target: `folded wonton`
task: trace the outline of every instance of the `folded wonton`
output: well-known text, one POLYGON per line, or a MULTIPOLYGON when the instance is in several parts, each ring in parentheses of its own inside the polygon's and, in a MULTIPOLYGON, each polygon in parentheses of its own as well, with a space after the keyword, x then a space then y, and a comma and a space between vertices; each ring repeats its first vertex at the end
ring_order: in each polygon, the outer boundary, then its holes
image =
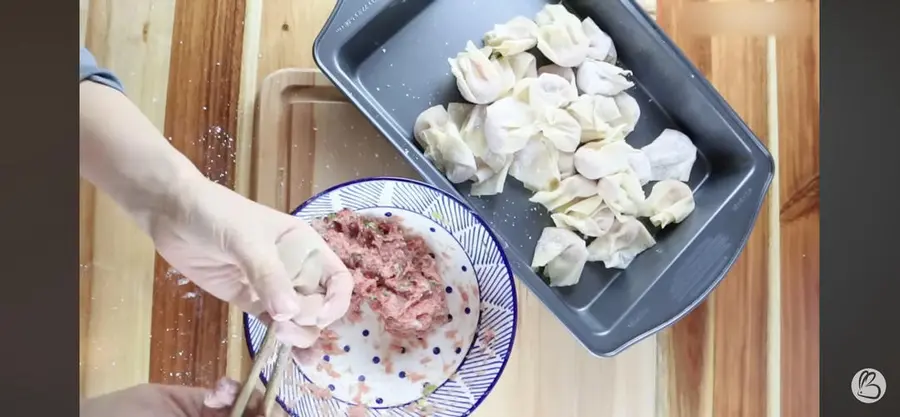
POLYGON ((574 163, 577 172, 590 179, 600 179, 615 174, 630 170, 637 177, 639 184, 643 185, 649 181, 650 173, 650 163, 642 152, 632 147, 624 140, 620 140, 609 143, 599 142, 591 142, 582 146, 575 152, 574 163))
POLYGON ((425 156, 432 161, 439 170, 443 171, 449 180, 454 183, 461 183, 471 178, 476 172, 475 158, 472 152, 462 139, 458 127, 452 122, 446 109, 439 105, 427 109, 418 116, 414 128, 414 136, 418 143, 423 147, 425 156))
POLYGON ((601 261, 608 268, 626 269, 637 255, 656 244, 655 240, 643 224, 634 217, 626 216, 616 220, 610 230, 604 235, 593 240, 588 247, 588 260, 594 262, 601 261))
POLYGON ((646 213, 650 218, 651 223, 658 227, 663 228, 672 223, 679 223, 685 219, 694 209, 695 205, 692 191, 688 185, 682 182, 675 180, 662 180, 654 185, 646 201, 646 213))
POLYGON ((537 24, 529 18, 518 16, 505 23, 495 25, 492 30, 486 33, 484 37, 484 43, 492 48, 503 56, 511 56, 522 53, 536 46, 537 44, 537 24))
POLYGON ((602 202, 602 198, 595 196, 575 204, 568 208, 562 213, 555 213, 550 216, 556 226, 562 228, 577 231, 585 236, 594 237, 602 236, 609 232, 616 220, 616 215, 609 207, 602 202))
POLYGON ((549 211, 554 211, 578 199, 589 197, 593 196, 597 194, 597 182, 587 179, 577 174, 562 180, 557 187, 550 190, 537 192, 528 200, 542 205, 549 211))
POLYGON ((585 241, 570 230, 552 227, 546 227, 543 231, 536 245, 532 264, 533 268, 544 267, 544 273, 550 280, 550 286, 568 286, 575 285, 579 281, 588 257, 585 241))
POLYGON ((507 61, 499 61, 490 57, 492 51, 490 47, 478 49, 470 40, 466 45, 466 49, 455 57, 448 60, 451 67, 451 71, 456 79, 458 88, 463 97, 468 101, 477 104, 489 104, 511 90, 515 83, 515 75, 507 61))
POLYGON ((650 162, 651 172, 651 181, 659 181, 670 179, 686 182, 689 180, 691 171, 697 155, 697 149, 690 139, 683 133, 673 129, 665 129, 653 142, 641 149, 650 162))
POLYGON ((597 190, 598 194, 616 215, 620 216, 637 216, 643 213, 646 198, 640 183, 637 177, 632 171, 628 170, 602 178, 598 182, 597 190))
POLYGON ((484 124, 484 133, 489 149, 496 154, 512 154, 524 148, 530 139, 539 132, 536 122, 536 113, 530 106, 512 97, 505 97, 487 106, 484 124))
POLYGON ((538 27, 537 32, 537 48, 552 62, 563 67, 575 67, 581 64, 586 58, 590 42, 579 19, 559 4, 551 4, 546 6, 537 14, 535 21, 538 27))
POLYGON ((563 109, 555 108, 545 108, 538 112, 537 125, 540 130, 542 136, 555 145, 559 152, 574 153, 581 141, 581 126, 575 118, 563 109))
POLYGON ((553 144, 544 138, 538 136, 531 139, 524 148, 515 153, 512 164, 509 170, 509 175, 520 181, 528 189, 535 192, 553 189, 560 183, 561 175, 559 171, 558 160, 559 152, 553 144))
POLYGON ((570 82, 574 86, 576 86, 576 78, 575 73, 573 69, 569 67, 562 67, 558 65, 554 64, 549 64, 541 67, 537 69, 538 75, 546 73, 553 74, 557 75, 565 79, 570 82))
POLYGON ((576 72, 576 82, 579 89, 586 94, 597 95, 614 96, 634 86, 634 83, 625 77, 631 75, 631 71, 619 67, 604 61, 600 61, 589 59, 579 66, 576 72))
POLYGON ((586 35, 589 39, 589 45, 587 58, 595 60, 608 62, 615 65, 617 58, 617 52, 614 44, 610 36, 600 29, 598 25, 589 17, 582 21, 583 28, 586 35))

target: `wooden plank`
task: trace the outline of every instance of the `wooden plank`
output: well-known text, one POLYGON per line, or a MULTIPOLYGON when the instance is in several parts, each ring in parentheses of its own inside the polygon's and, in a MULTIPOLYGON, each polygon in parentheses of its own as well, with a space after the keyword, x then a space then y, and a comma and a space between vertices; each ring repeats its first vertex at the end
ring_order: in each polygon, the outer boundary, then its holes
MULTIPOLYGON (((712 320, 711 301, 706 301, 699 306, 687 316, 659 335, 659 361, 660 365, 659 384, 660 394, 657 400, 657 415, 675 417, 712 417, 712 401, 714 390, 713 380, 714 358, 713 354, 714 328, 711 324, 712 320)), ((657 8, 657 21, 659 25, 701 72, 708 76, 712 73, 713 60, 711 47, 712 43, 710 36, 696 36, 683 27, 687 4, 692 0, 669 0, 659 2, 657 8)))
MULTIPOLYGON (((95 192, 94 187, 86 181, 79 179, 79 186, 79 395, 84 396, 87 352, 88 330, 90 315, 91 297, 90 276, 88 267, 92 261, 93 255, 93 239, 95 192)), ((86 41, 90 4, 90 0, 79 0, 79 44, 84 48, 86 41)))
POLYGON ((235 163, 235 190, 246 197, 250 195, 252 182, 251 175, 254 124, 257 106, 257 95, 259 80, 259 53, 261 38, 262 15, 264 8, 263 0, 245 0, 245 8, 241 22, 243 29, 241 60, 240 82, 238 96, 237 132, 235 137, 237 144, 235 163))
POLYGON ((782 357, 781 374, 781 416, 812 417, 819 415, 819 215, 819 210, 813 210, 803 217, 790 222, 783 223, 781 236, 782 256, 782 320, 781 353, 782 357))
POLYGON ((88 27, 88 21, 90 5, 90 0, 79 0, 79 38, 80 46, 85 46, 86 38, 88 27))
POLYGON ((706 301, 687 316, 670 328, 659 333, 657 337, 658 343, 658 390, 656 415, 662 417, 712 417, 712 396, 714 392, 713 380, 713 328, 709 325, 712 301, 706 301))
MULTIPOLYGON (((91 263, 93 255, 93 230, 95 195, 93 186, 84 180, 79 179, 79 186, 79 395, 84 396, 87 352, 88 333, 91 299, 90 275, 87 266, 91 263)), ((79 38, 80 46, 85 46, 88 24, 89 8, 90 0, 79 0, 79 38)))
POLYGON ((667 0, 659 2, 657 6, 656 22, 702 73, 708 76, 711 72, 712 61, 711 50, 711 36, 699 36, 685 26, 687 21, 686 14, 690 4, 697 0, 667 0))
POLYGON ((520 282, 517 286, 519 301, 518 309, 519 315, 517 338, 506 369, 494 390, 472 415, 481 417, 494 416, 537 417, 554 416, 592 416, 601 417, 652 416, 655 412, 657 368, 656 358, 657 352, 655 336, 645 339, 614 358, 606 359, 594 357, 572 336, 552 313, 520 282))
POLYGON ((259 77, 260 81, 269 74, 283 68, 301 68, 312 69, 316 68, 312 55, 313 43, 319 31, 331 13, 335 4, 335 0, 308 0, 304 1, 284 0, 265 0, 265 5, 263 10, 259 54, 259 77))
MULTIPOLYGON (((97 192, 92 198, 92 187, 83 187, 81 198, 81 283, 81 312, 87 316, 82 320, 82 396, 94 396, 147 381, 154 249, 150 240, 107 195, 97 192)), ((123 82, 129 96, 154 124, 161 128, 163 124, 174 0, 140 0, 127 3, 94 0, 80 5, 85 16, 85 44, 94 54, 100 63, 115 72, 123 82)))
POLYGON ((781 342, 781 414, 785 416, 810 417, 819 416, 819 157, 819 55, 818 0, 803 0, 810 4, 813 24, 811 32, 805 36, 784 36, 777 40, 779 132, 780 137, 778 173, 780 182, 781 262, 782 329, 781 342))
MULTIPOLYGON (((661 361, 665 363, 662 384, 667 391, 660 407, 660 414, 675 416, 765 415, 768 388, 766 371, 768 344, 767 311, 768 307, 769 231, 769 214, 765 205, 746 248, 726 278, 705 304, 660 336, 661 361)), ((765 38, 736 36, 700 36, 692 34, 690 28, 682 27, 688 20, 685 15, 688 1, 672 1, 659 4, 658 19, 661 25, 764 142, 768 133, 767 90, 767 43, 765 38)))
MULTIPOLYGON (((263 0, 246 0, 244 15, 242 20, 243 32, 240 84, 238 96, 238 108, 235 159, 235 171, 234 190, 249 198, 251 191, 252 150, 258 74, 258 54, 260 42, 263 4, 263 0)), ((228 320, 228 334, 226 368, 226 375, 235 380, 243 380, 252 365, 247 351, 242 322, 243 312, 233 304, 229 307, 228 320)))
MULTIPOLYGON (((766 415, 767 393, 767 330, 769 251, 768 203, 764 202, 755 227, 742 254, 726 278, 713 294, 712 323, 715 335, 713 415, 744 416, 753 417, 766 415)), ((767 41, 766 37, 712 36, 712 49, 713 62, 710 81, 761 140, 766 143, 768 135, 767 58, 767 41)))
MULTIPOLYGON (((252 199, 281 211, 289 211, 293 208, 288 201, 292 193, 295 200, 308 198, 313 191, 311 187, 315 161, 313 157, 316 142, 314 133, 308 136, 299 135, 295 141, 291 134, 292 130, 303 129, 299 124, 292 125, 293 109, 288 95, 321 85, 328 85, 327 81, 315 71, 303 71, 292 69, 285 69, 272 74, 262 84, 259 97, 260 105, 260 114, 254 141, 253 176, 252 199), (291 182, 292 178, 298 179, 296 183, 291 182)), ((297 120, 311 117, 313 108, 306 106, 307 115, 297 115, 297 120)))
MULTIPOLYGON (((171 66, 169 74, 169 92, 165 121, 165 134, 178 149, 191 159, 207 177, 225 186, 234 187, 234 134, 236 130, 243 30, 244 1, 216 0, 179 1, 176 5, 171 48, 171 66)), ((210 386, 219 378, 225 375, 228 332, 228 305, 186 281, 161 258, 157 256, 153 294, 153 319, 149 377, 152 382, 210 386)))
POLYGON ((90 265, 93 259, 93 242, 95 191, 94 187, 84 180, 80 180, 79 197, 79 391, 80 395, 84 395, 86 385, 85 375, 87 371, 87 355, 89 336, 89 329, 91 306, 91 282, 90 265))

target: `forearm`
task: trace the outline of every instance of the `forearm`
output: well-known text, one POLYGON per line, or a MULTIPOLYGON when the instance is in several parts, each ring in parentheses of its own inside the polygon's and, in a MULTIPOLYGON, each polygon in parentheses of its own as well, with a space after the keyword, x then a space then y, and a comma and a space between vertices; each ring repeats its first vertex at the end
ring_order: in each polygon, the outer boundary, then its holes
POLYGON ((140 225, 146 228, 148 219, 156 209, 181 193, 186 184, 203 177, 190 161, 167 141, 158 130, 125 95, 109 87, 90 81, 80 82, 80 129, 79 133, 80 175, 106 193, 135 216, 140 225))

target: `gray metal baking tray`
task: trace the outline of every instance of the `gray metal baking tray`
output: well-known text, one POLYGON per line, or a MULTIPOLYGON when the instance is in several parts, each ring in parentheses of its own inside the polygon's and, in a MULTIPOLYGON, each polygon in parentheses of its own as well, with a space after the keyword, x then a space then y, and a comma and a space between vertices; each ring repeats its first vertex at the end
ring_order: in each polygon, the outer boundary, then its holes
POLYGON ((534 247, 543 227, 553 224, 546 211, 527 201, 531 193, 511 178, 502 195, 481 198, 468 196, 469 184, 453 185, 425 158, 411 136, 417 114, 432 105, 462 101, 446 60, 456 55, 470 39, 480 46, 480 38, 495 25, 519 15, 533 18, 548 0, 340 0, 314 43, 314 57, 321 70, 410 162, 426 181, 460 198, 484 218, 501 240, 515 274, 544 303, 588 350, 599 356, 611 356, 680 319, 702 301, 722 279, 744 247, 774 173, 773 158, 747 126, 666 35, 632 0, 570 0, 562 3, 579 17, 590 17, 615 41, 621 65, 633 71, 636 86, 629 91, 641 105, 642 115, 636 130, 626 139, 637 148, 650 142, 665 128, 676 128, 690 136, 698 148, 698 157, 689 182, 695 193, 696 209, 684 222, 661 231, 651 230, 659 244, 638 256, 627 270, 608 270, 600 263, 589 263, 576 287, 551 288, 529 267, 534 247))

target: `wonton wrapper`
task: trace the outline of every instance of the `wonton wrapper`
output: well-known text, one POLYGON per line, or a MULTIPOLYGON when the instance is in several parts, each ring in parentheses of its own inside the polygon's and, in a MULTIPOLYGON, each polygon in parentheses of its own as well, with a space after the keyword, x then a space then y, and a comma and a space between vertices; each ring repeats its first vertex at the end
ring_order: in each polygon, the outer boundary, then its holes
POLYGON ((538 76, 536 63, 537 63, 535 56, 527 52, 523 52, 506 58, 515 76, 515 81, 517 82, 526 78, 537 78, 538 76))
POLYGON ((463 97, 468 101, 477 104, 487 104, 496 100, 511 89, 515 82, 515 77, 510 67, 495 59, 490 59, 491 47, 479 49, 469 40, 465 50, 457 55, 457 57, 448 59, 452 72, 456 79, 458 88, 463 97))
POLYGON ((615 221, 609 232, 591 242, 587 249, 589 254, 588 259, 593 262, 602 261, 607 268, 623 269, 627 268, 636 256, 656 244, 655 240, 643 224, 634 217, 624 217, 615 221))
POLYGON ((449 118, 461 126, 460 133, 463 140, 473 153, 476 161, 476 171, 471 179, 474 183, 471 188, 470 195, 475 196, 493 195, 502 193, 509 168, 512 161, 512 154, 495 154, 488 148, 483 129, 487 105, 474 105, 467 103, 452 103, 448 105, 449 118))
POLYGON ((617 62, 617 52, 614 44, 609 35, 602 31, 596 23, 589 17, 582 20, 582 25, 585 33, 589 40, 589 46, 586 58, 600 61, 604 61, 613 64, 617 62))
POLYGON ((604 96, 583 94, 567 107, 567 111, 578 121, 581 127, 581 141, 586 142, 597 140, 602 140, 610 142, 624 139, 626 135, 627 124, 614 98, 604 96))
POLYGON ((522 53, 536 46, 537 44, 537 24, 529 18, 518 16, 505 23, 494 25, 493 29, 485 34, 484 39, 485 45, 491 47, 503 56, 511 56, 522 53))
POLYGON ((535 192, 553 189, 560 183, 561 176, 559 172, 558 161, 558 151, 552 143, 540 136, 530 139, 524 148, 515 153, 512 164, 509 170, 509 175, 520 181, 528 189, 535 192))
POLYGON ((629 170, 633 172, 641 185, 649 181, 650 171, 650 165, 645 155, 640 151, 632 147, 622 139, 611 143, 591 142, 582 146, 575 152, 574 163, 577 172, 589 179, 598 179, 629 170))
POLYGON ((562 180, 572 176, 576 173, 574 165, 574 152, 560 152, 559 155, 558 164, 562 180))
POLYGON ((573 69, 569 67, 562 67, 558 65, 554 64, 549 64, 541 67, 537 69, 538 76, 545 73, 557 75, 563 78, 569 82, 574 86, 576 86, 576 77, 575 73, 573 69))
POLYGON ((614 96, 634 86, 634 83, 625 77, 631 75, 631 71, 619 67, 604 61, 598 61, 589 59, 579 66, 576 72, 576 82, 579 89, 587 94, 595 95, 614 96))
POLYGON ((476 172, 475 158, 472 152, 462 139, 457 126, 452 122, 446 109, 441 104, 427 109, 418 116, 414 126, 414 136, 418 143, 423 147, 425 156, 433 162, 437 168, 443 172, 452 183, 460 183, 470 179, 476 172))
POLYGON ((484 127, 484 133, 489 150, 497 154, 512 154, 524 148, 530 139, 539 132, 536 122, 536 115, 534 111, 529 105, 518 100, 513 97, 505 97, 487 106, 484 127))
POLYGON ((544 267, 544 273, 550 280, 550 286, 568 286, 575 285, 579 281, 588 256, 585 241, 570 230, 552 227, 543 228, 541 236, 536 244, 534 256, 532 262, 532 268, 544 267))
POLYGON ((648 159, 651 167, 651 181, 659 181, 670 179, 686 182, 689 180, 691 171, 697 155, 697 149, 690 139, 683 133, 673 129, 665 129, 653 142, 641 149, 648 159))
POLYGON ((562 152, 571 153, 575 152, 580 142, 581 134, 581 127, 576 119, 564 110, 556 108, 546 108, 539 112, 538 120, 537 124, 541 132, 541 135, 555 145, 558 150, 562 152))
POLYGON ((468 103, 451 102, 447 106, 447 112, 450 119, 458 128, 462 129, 475 106, 474 104, 468 103))
POLYGON ((536 82, 537 78, 524 78, 517 81, 513 88, 508 97, 510 97, 527 104, 529 103, 530 87, 536 82))
POLYGON ((641 215, 644 211, 645 202, 646 198, 640 183, 637 177, 632 171, 628 170, 602 178, 598 182, 597 189, 597 193, 612 210, 619 216, 636 216, 641 215))
POLYGON ((619 110, 621 117, 613 122, 620 124, 624 124, 625 128, 622 132, 626 136, 635 130, 641 114, 641 110, 639 105, 634 97, 625 92, 621 92, 613 97, 619 110))
POLYGON ((562 212, 567 214, 579 216, 587 216, 594 213, 605 205, 601 196, 597 195, 593 195, 581 200, 576 203, 568 205, 563 208, 562 212))
POLYGON ((597 194, 597 182, 587 179, 580 175, 576 174, 561 181, 557 187, 550 190, 537 192, 528 200, 531 202, 541 204, 549 211, 554 211, 578 199, 593 196, 597 194))
POLYGON ((563 78, 554 74, 546 73, 534 78, 528 78, 518 81, 514 87, 512 95, 519 100, 528 103, 537 110, 548 108, 562 108, 578 98, 577 88, 563 78))
POLYGON ((594 201, 599 198, 593 197, 590 199, 584 200, 574 205, 562 213, 555 213, 551 214, 551 218, 557 227, 578 231, 584 236, 595 237, 603 236, 610 231, 616 219, 615 213, 601 201, 594 210, 585 213, 578 206, 589 200, 592 206, 594 201))
POLYGON ((575 67, 584 62, 588 52, 590 41, 584 31, 581 21, 574 15, 569 12, 561 4, 551 4, 546 6, 537 14, 535 21, 538 27, 537 32, 537 48, 549 60, 562 67, 575 67))
MULTIPOLYGON (((484 133, 484 128, 487 112, 487 106, 483 105, 470 105, 471 109, 460 126, 460 133, 463 140, 472 151, 475 157, 477 165, 485 165, 490 168, 492 173, 498 172, 511 161, 511 154, 501 154, 493 152, 488 146, 487 138, 484 133)), ((480 176, 475 180, 477 181, 485 179, 480 176)), ((450 111, 449 105, 447 110, 450 111)))
POLYGON ((694 209, 695 205, 692 191, 688 185, 682 182, 675 180, 663 180, 654 185, 646 201, 646 213, 650 218, 651 223, 657 227, 664 228, 668 225, 674 223, 679 223, 685 219, 694 209))
POLYGON ((452 123, 459 127, 460 135, 463 141, 473 153, 476 163, 476 171, 471 180, 475 182, 480 182, 492 176, 504 166, 510 159, 505 155, 497 155, 490 152, 486 145, 486 141, 483 134, 483 123, 485 111, 485 105, 474 105, 470 103, 450 103, 447 107, 447 112, 452 123))
POLYGON ((507 163, 498 171, 494 172, 489 168, 487 168, 491 175, 485 178, 480 178, 471 186, 470 195, 475 196, 484 196, 501 194, 504 189, 506 179, 513 160, 511 155, 507 163))

